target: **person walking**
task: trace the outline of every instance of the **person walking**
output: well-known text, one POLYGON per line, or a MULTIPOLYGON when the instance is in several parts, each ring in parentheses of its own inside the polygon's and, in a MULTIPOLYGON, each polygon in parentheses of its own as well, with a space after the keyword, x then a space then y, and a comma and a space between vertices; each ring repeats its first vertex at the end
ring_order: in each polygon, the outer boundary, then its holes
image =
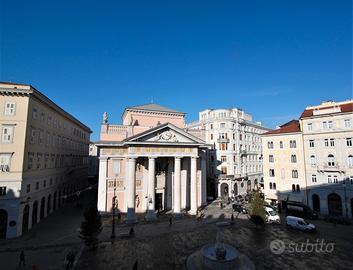
POLYGON ((20 257, 19 266, 25 266, 25 257, 24 250, 21 250, 20 257))

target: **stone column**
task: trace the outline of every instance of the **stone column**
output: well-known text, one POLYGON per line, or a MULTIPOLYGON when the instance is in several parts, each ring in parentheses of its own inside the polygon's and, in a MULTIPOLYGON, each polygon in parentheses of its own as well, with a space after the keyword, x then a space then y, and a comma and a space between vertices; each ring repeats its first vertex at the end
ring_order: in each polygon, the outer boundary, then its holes
POLYGON ((192 215, 195 215, 197 211, 197 157, 191 157, 190 176, 190 211, 188 212, 192 215))
POLYGON ((202 159, 201 157, 201 205, 206 205, 207 203, 207 179, 206 164, 206 160, 204 156, 202 159))
MULTIPOLYGON (((98 211, 103 212, 107 212, 107 163, 107 157, 100 157, 99 160, 99 171, 98 190, 98 200, 97 205, 98 211)), ((64 196, 64 194, 61 195, 64 196)), ((45 211, 46 213, 46 208, 45 211)))
POLYGON ((173 201, 174 199, 174 211, 172 211, 176 214, 180 214, 181 212, 181 158, 179 157, 175 157, 174 176, 174 196, 173 201))
POLYGON ((147 203, 148 203, 147 207, 148 207, 146 218, 147 221, 151 221, 156 220, 155 209, 155 158, 149 156, 148 161, 148 198, 147 203))
POLYGON ((135 199, 136 179, 136 159, 134 158, 129 158, 127 159, 128 165, 127 177, 126 188, 126 192, 127 210, 127 214, 126 223, 134 223, 136 222, 135 211, 135 199))

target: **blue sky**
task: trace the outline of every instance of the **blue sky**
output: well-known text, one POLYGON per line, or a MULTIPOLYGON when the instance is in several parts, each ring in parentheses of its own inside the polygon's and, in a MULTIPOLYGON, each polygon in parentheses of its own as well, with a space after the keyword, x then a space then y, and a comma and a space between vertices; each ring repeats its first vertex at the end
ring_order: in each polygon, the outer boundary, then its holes
POLYGON ((239 107, 253 115, 254 119, 272 127, 299 116, 305 106, 317 104, 324 100, 343 100, 352 98, 352 1, 346 0, 239 1, 31 1, 0 1, 0 81, 11 81, 31 84, 95 131, 91 138, 96 141, 103 112, 108 111, 110 122, 120 123, 124 107, 149 103, 152 96, 155 102, 187 113, 187 121, 196 120, 199 111, 206 108, 239 107))

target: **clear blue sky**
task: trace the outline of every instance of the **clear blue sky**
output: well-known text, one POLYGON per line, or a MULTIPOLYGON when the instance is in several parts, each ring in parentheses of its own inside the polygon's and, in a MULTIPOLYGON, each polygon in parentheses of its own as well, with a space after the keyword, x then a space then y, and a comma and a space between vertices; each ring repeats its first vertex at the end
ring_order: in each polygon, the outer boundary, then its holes
POLYGON ((0 80, 31 84, 95 131, 91 139, 96 140, 103 112, 108 111, 111 122, 120 123, 124 107, 149 103, 152 95, 155 102, 187 113, 187 121, 196 120, 199 111, 206 108, 239 107, 252 114, 254 119, 272 127, 298 116, 305 106, 317 104, 324 100, 343 100, 352 98, 352 1, 345 0, 239 1, 32 1, 0 0, 0 47, 0 80))

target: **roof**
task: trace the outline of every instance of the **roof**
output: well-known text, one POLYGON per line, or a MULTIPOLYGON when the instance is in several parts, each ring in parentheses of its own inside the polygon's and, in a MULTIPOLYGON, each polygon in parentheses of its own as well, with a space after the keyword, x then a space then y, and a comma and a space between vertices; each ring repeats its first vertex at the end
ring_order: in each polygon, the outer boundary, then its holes
MULTIPOLYGON (((304 118, 313 116, 314 115, 313 112, 315 110, 328 109, 336 107, 340 107, 340 113, 342 113, 353 112, 353 101, 350 102, 341 104, 336 104, 334 103, 328 106, 321 106, 317 108, 313 107, 306 108, 302 114, 301 114, 300 118, 304 118)), ((328 113, 329 114, 332 112, 328 113)))
POLYGON ((282 125, 278 129, 261 134, 264 135, 272 135, 286 133, 294 133, 302 131, 300 129, 300 127, 299 120, 292 120, 282 125))
POLYGON ((132 109, 133 110, 143 110, 154 111, 165 112, 176 113, 185 114, 182 112, 176 111, 176 110, 165 107, 155 103, 150 103, 148 104, 136 106, 128 107, 127 106, 126 110, 132 109))

